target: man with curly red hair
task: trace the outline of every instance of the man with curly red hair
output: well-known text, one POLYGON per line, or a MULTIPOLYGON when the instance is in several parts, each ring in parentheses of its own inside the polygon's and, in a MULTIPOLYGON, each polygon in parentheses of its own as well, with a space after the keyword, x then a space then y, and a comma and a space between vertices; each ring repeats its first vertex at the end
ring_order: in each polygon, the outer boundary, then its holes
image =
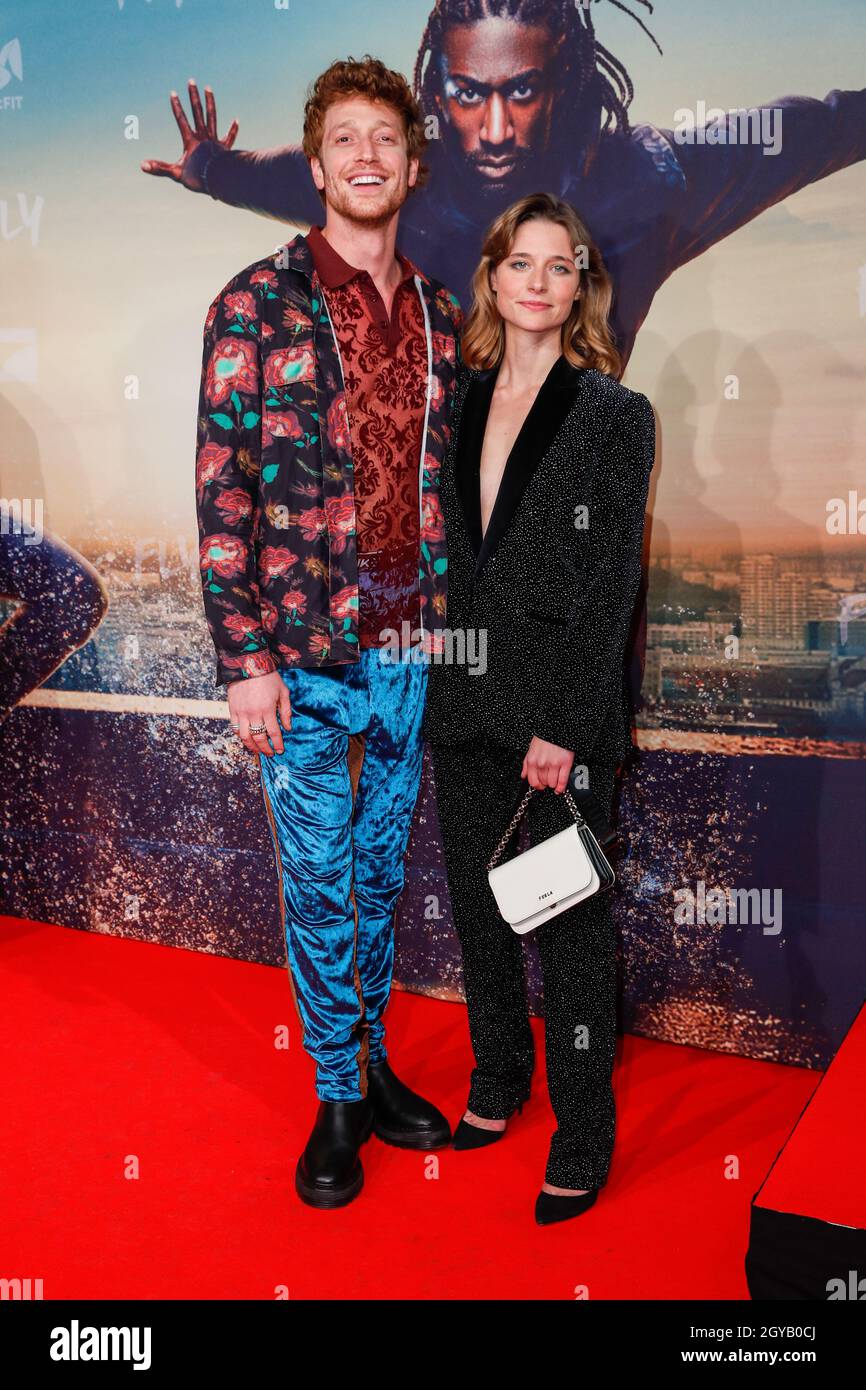
POLYGON ((332 64, 313 84, 306 106, 303 146, 323 205, 324 221, 233 277, 210 306, 206 321, 198 428, 197 493, 202 581, 206 615, 217 653, 217 683, 226 683, 233 729, 259 760, 264 800, 276 850, 290 976, 308 1053, 316 1063, 317 1118, 296 1172, 296 1190, 309 1205, 334 1208, 352 1200, 364 1184, 359 1149, 371 1132, 402 1148, 431 1149, 449 1143, 451 1130, 443 1114, 398 1079, 387 1061, 382 1016, 388 1001, 393 963, 393 921, 422 764, 421 727, 429 654, 441 649, 448 572, 437 486, 456 371, 461 314, 455 297, 395 249, 400 208, 423 179, 424 129, 419 109, 405 78, 369 56, 332 64))

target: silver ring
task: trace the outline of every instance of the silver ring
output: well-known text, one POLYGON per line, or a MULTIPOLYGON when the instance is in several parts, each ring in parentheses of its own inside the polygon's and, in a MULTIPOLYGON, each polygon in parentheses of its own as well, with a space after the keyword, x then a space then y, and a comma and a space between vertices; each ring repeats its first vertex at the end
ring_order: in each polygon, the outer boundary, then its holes
POLYGON ((249 730, 251 734, 258 735, 266 733, 266 725, 262 724, 263 725, 250 726, 249 730))

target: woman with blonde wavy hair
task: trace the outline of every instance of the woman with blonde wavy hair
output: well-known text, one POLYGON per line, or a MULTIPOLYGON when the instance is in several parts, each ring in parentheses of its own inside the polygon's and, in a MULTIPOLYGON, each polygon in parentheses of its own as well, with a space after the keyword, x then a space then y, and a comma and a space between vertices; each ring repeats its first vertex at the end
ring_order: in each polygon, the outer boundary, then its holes
MULTIPOLYGON (((474 1058, 466 1111, 453 1133, 453 1148, 468 1151, 502 1139, 508 1119, 528 1101, 535 1056, 526 997, 521 939, 499 914, 486 869, 524 793, 531 787, 527 820, 531 846, 574 823, 561 793, 579 790, 605 821, 612 813, 616 773, 632 741, 623 658, 639 582, 648 484, 654 460, 655 420, 649 400, 620 383, 621 361, 608 323, 613 288, 597 247, 573 207, 541 192, 519 200, 491 223, 473 282, 474 299, 461 342, 463 362, 455 389, 450 440, 439 488, 448 549, 447 630, 465 639, 451 644, 465 659, 434 658, 430 665, 423 731, 430 745, 453 917, 461 945, 470 1037, 474 1058)), ((615 936, 610 893, 599 893, 544 921, 534 932, 541 964, 548 1092, 557 1123, 534 1215, 543 1225, 587 1211, 607 1180, 614 1142, 615 936)))

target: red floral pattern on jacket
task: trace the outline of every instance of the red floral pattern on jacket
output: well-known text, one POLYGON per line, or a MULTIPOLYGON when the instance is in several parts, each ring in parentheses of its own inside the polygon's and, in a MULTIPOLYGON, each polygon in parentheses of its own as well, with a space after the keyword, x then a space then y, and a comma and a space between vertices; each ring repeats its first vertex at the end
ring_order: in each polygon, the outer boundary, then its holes
MULTIPOLYGON (((205 320, 197 435, 196 495, 204 608, 217 656, 216 684, 264 674, 281 666, 339 664, 358 660, 358 562, 352 452, 345 396, 335 342, 306 239, 301 235, 232 278, 211 304, 205 320)), ((421 487, 422 518, 419 561, 421 621, 432 642, 446 621, 447 563, 438 499, 438 474, 448 441, 448 417, 459 355, 456 347, 463 319, 453 294, 418 272, 431 342, 433 365, 421 487)))

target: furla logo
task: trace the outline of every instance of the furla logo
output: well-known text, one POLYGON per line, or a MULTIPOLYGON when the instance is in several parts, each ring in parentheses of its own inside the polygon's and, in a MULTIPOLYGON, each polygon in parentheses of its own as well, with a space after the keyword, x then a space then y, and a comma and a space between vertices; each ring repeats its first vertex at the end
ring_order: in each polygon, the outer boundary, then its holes
POLYGON ((538 895, 540 901, 550 898, 554 895, 551 889, 538 895))
POLYGON ((77 1319, 73 1319, 69 1327, 57 1326, 51 1332, 50 1358, 56 1361, 132 1361, 134 1370, 145 1370, 151 1367, 151 1327, 108 1327, 80 1326, 77 1319))

